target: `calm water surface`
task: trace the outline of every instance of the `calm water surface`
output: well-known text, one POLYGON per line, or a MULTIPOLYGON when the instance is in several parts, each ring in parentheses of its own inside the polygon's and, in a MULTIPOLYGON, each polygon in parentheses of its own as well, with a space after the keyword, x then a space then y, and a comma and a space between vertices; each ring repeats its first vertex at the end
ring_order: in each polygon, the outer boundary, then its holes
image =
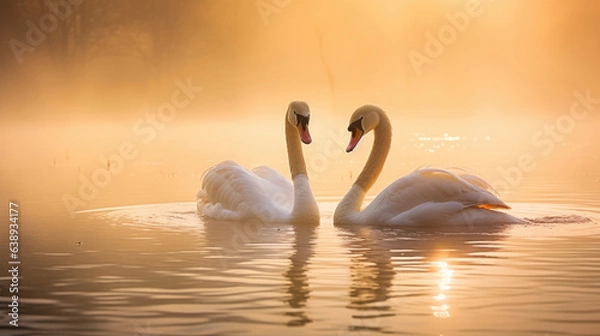
MULTIPOLYGON (((514 214, 532 219, 532 224, 487 228, 475 227, 449 232, 375 228, 337 228, 332 225, 333 200, 321 199, 322 221, 320 226, 312 228, 279 224, 265 225, 253 223, 205 223, 196 213, 194 203, 159 204, 105 209, 78 214, 75 219, 43 218, 29 221, 22 240, 21 304, 20 327, 12 330, 2 323, 2 335, 423 335, 598 335, 600 328, 600 198, 597 193, 564 198, 562 203, 513 203, 514 214)), ((8 301, 3 288, 2 305, 8 301)))

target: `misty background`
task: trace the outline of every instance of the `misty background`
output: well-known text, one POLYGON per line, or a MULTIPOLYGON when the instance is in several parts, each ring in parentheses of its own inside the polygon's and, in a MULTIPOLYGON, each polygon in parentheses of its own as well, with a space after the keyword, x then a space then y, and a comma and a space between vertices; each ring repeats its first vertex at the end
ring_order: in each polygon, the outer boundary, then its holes
POLYGON ((94 171, 111 167, 107 160, 126 140, 135 144, 138 154, 81 208, 153 202, 191 201, 200 186, 202 172, 213 164, 231 158, 248 167, 266 163, 288 176, 282 121, 289 100, 306 100, 312 108, 311 129, 314 143, 305 147, 313 186, 318 196, 342 196, 359 172, 370 149, 371 138, 367 136, 352 156, 342 152, 349 136, 345 130, 350 114, 362 104, 377 104, 387 111, 394 125, 394 142, 387 164, 373 192, 420 166, 460 167, 480 175, 493 184, 509 183, 501 192, 510 199, 525 199, 541 186, 561 185, 561 191, 577 188, 600 189, 599 106, 555 138, 543 132, 569 113, 577 91, 600 98, 600 3, 593 1, 480 1, 476 17, 464 13, 470 1, 456 0, 298 1, 270 0, 126 1, 94 0, 64 1, 1 1, 0 100, 1 185, 3 198, 29 200, 64 211, 64 195, 77 196, 82 176, 89 180, 94 171), (146 143, 133 129, 170 99, 180 81, 203 89, 146 143), (456 15, 468 19, 434 58, 427 55, 427 46, 456 15), (522 155, 531 155, 535 164, 529 172, 514 173, 522 155), (409 56, 417 53, 430 60, 418 68, 409 56), (45 36, 30 43, 32 24, 45 36), (61 19, 51 8, 61 2, 61 19), (44 33, 39 26, 55 27, 44 33))

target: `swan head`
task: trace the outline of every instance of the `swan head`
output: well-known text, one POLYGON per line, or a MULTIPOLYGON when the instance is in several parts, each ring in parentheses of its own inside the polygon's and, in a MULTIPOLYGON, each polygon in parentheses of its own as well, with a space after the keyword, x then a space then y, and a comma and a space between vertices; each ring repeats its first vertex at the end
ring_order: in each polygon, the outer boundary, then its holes
POLYGON ((312 141, 309 131, 308 126, 310 118, 310 109, 307 103, 303 101, 294 101, 289 104, 287 112, 287 122, 296 127, 297 127, 301 141, 306 144, 310 144, 312 141))
POLYGON ((348 131, 352 133, 349 145, 346 149, 346 152, 351 152, 356 146, 364 135, 376 128, 379 125, 381 109, 372 105, 365 105, 356 110, 352 115, 349 122, 348 131))

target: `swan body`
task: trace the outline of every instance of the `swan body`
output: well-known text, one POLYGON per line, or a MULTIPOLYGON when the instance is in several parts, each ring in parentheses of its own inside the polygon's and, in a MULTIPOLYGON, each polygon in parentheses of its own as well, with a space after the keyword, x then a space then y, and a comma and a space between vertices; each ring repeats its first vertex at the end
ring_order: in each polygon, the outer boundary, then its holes
POLYGON ((305 102, 291 102, 286 113, 286 139, 288 150, 288 157, 293 183, 268 166, 261 166, 249 170, 232 161, 225 161, 210 168, 204 173, 202 188, 197 195, 197 204, 198 210, 205 218, 217 220, 232 221, 288 222, 319 223, 319 211, 310 187, 300 141, 308 144, 312 141, 308 129, 308 123, 310 115, 309 107, 305 102))
POLYGON ((476 176, 465 174, 457 174, 447 170, 435 168, 419 169, 408 175, 397 180, 388 186, 361 211, 361 206, 367 193, 381 172, 391 144, 391 124, 385 113, 376 106, 367 105, 358 109, 351 118, 348 130, 353 134, 347 152, 352 151, 363 135, 373 130, 375 135, 372 151, 363 170, 352 187, 336 208, 333 221, 337 225, 383 225, 392 226, 415 225, 419 226, 440 224, 447 225, 477 225, 524 222, 524 221, 497 210, 510 209, 507 205, 492 193, 492 187, 482 179, 476 176))

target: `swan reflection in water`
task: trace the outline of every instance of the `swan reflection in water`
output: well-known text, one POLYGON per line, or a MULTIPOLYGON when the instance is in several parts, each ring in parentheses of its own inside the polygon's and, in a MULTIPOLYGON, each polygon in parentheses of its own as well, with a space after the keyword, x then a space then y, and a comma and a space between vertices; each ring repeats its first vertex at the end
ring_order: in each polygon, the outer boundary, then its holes
POLYGON ((291 318, 285 323, 289 326, 302 326, 313 321, 310 317, 306 315, 306 306, 311 294, 307 272, 310 259, 314 253, 313 249, 318 227, 314 225, 293 225, 281 223, 262 223, 257 221, 245 222, 232 222, 207 220, 204 224, 204 233, 207 241, 220 250, 221 258, 213 265, 215 269, 220 269, 228 273, 237 273, 260 261, 270 263, 271 258, 286 259, 282 254, 290 253, 288 249, 280 247, 285 246, 292 246, 288 269, 282 275, 287 281, 282 291, 287 295, 284 301, 289 308, 284 314, 291 318), (293 241, 289 238, 293 237, 293 241))
POLYGON ((349 331, 381 332, 381 318, 395 315, 388 299, 390 298, 393 280, 396 273, 392 264, 391 255, 389 250, 382 249, 379 241, 381 232, 375 229, 366 227, 351 229, 346 229, 342 231, 344 242, 351 256, 351 264, 350 269, 351 283, 349 291, 350 302, 347 308, 357 311, 351 316, 359 323, 349 326, 349 331))
MULTIPOLYGON (((488 242, 504 238, 501 233, 506 226, 495 226, 479 227, 478 232, 470 232, 468 227, 463 228, 464 233, 438 227, 427 229, 408 229, 377 227, 335 227, 345 253, 350 256, 350 283, 348 289, 349 303, 345 306, 352 311, 351 321, 347 327, 348 332, 382 333, 391 332, 392 326, 403 316, 442 318, 451 318, 452 304, 452 280, 460 273, 460 264, 482 252, 489 252, 497 248, 488 242)), ((204 228, 207 242, 221 250, 225 262, 227 278, 234 274, 243 274, 244 270, 260 264, 264 267, 280 267, 272 261, 289 260, 280 275, 286 280, 280 291, 285 294, 282 300, 286 307, 282 314, 288 318, 284 323, 288 326, 301 327, 313 322, 314 317, 308 314, 309 300, 313 294, 309 272, 318 230, 328 230, 322 226, 315 227, 284 224, 238 223, 218 223, 206 222, 204 228)))
POLYGON ((294 229, 295 234, 294 251, 290 258, 290 265, 288 270, 284 273, 284 277, 288 280, 289 286, 287 292, 291 297, 286 300, 291 310, 285 314, 294 318, 288 322, 288 326, 302 326, 313 321, 306 314, 304 309, 310 296, 310 291, 307 270, 310 259, 314 253, 313 248, 315 238, 316 226, 309 226, 311 227, 297 225, 294 229))
POLYGON ((452 264, 454 260, 468 257, 472 257, 473 253, 488 252, 496 249, 488 241, 501 239, 505 225, 497 225, 483 228, 476 233, 470 232, 403 230, 396 228, 368 227, 349 227, 337 228, 351 256, 349 302, 348 308, 355 310, 348 331, 360 331, 384 333, 392 331, 387 329, 395 324, 398 317, 404 315, 432 316, 436 318, 450 318, 451 303, 449 299, 452 280, 456 270, 452 264), (486 240, 486 244, 472 243, 486 240), (385 323, 386 318, 395 318, 385 323))

